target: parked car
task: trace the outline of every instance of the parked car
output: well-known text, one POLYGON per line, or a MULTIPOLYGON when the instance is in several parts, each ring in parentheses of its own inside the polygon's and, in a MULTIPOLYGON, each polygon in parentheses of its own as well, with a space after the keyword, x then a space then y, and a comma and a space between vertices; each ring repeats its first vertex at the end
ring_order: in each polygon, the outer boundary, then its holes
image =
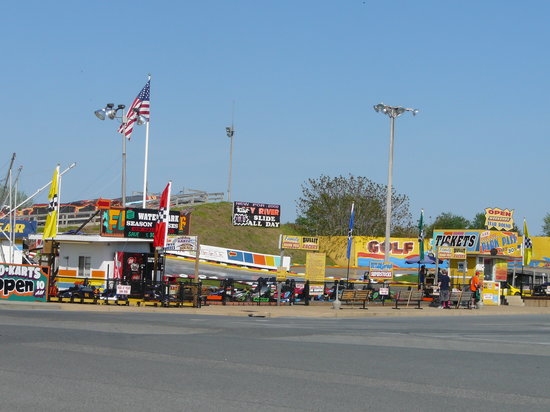
POLYGON ((75 299, 84 298, 88 298, 92 299, 96 297, 96 290, 95 286, 86 286, 77 284, 67 289, 58 292, 58 297, 67 298, 77 298, 75 299))
POLYGON ((533 291, 533 295, 536 296, 546 296, 550 295, 550 282, 545 282, 545 283, 538 285, 534 286, 533 291))

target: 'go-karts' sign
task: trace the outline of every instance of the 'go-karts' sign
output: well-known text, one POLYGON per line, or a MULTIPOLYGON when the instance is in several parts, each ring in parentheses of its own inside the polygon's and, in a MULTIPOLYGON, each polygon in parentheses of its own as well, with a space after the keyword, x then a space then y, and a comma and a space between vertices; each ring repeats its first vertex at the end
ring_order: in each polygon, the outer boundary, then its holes
POLYGON ((0 299, 15 301, 47 301, 47 296, 48 280, 47 267, 33 265, 11 264, 0 264, 0 299))
POLYGON ((233 202, 233 226, 252 226, 278 228, 280 225, 280 205, 259 203, 239 202, 233 202))

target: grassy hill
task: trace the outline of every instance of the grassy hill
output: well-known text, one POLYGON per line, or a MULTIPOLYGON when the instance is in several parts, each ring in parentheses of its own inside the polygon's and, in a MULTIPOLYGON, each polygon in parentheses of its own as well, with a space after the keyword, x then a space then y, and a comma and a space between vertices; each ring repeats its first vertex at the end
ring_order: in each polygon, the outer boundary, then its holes
MULTIPOLYGON (((199 236, 200 243, 208 245, 275 255, 280 255, 278 244, 280 234, 291 235, 299 234, 291 224, 285 224, 278 228, 245 227, 232 225, 232 202, 220 202, 218 203, 209 203, 185 208, 192 211, 191 217, 190 234, 199 236)), ((305 251, 291 251, 285 250, 285 255, 291 257, 294 264, 305 263, 305 251)))

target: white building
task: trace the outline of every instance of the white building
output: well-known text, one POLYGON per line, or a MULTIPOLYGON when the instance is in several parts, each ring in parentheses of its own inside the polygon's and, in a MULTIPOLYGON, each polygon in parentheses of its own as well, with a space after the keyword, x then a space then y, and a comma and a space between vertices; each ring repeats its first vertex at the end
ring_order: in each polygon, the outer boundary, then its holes
MULTIPOLYGON (((80 280, 89 279, 90 283, 98 286, 104 284, 106 280, 114 278, 115 252, 151 253, 153 239, 139 239, 115 237, 105 237, 97 235, 57 235, 53 240, 59 244, 59 255, 57 259, 58 270, 57 279, 58 283, 73 283, 80 280)), ((41 239, 42 235, 31 235, 30 239, 41 239)))

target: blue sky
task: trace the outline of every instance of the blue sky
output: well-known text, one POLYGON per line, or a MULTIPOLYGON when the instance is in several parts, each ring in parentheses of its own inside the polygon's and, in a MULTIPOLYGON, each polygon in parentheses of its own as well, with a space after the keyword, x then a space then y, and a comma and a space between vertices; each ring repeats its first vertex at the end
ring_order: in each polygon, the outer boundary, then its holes
MULTIPOLYGON (((294 221, 302 184, 309 178, 353 174, 387 184, 389 119, 371 108, 379 102, 421 109, 418 116, 403 115, 396 122, 393 179, 396 190, 409 196, 414 221, 423 207, 428 223, 444 211, 471 218, 486 207, 514 208, 518 227, 526 216, 531 235, 540 235, 543 217, 550 211, 549 172, 550 55, 548 50, 550 3, 546 1, 390 1, 231 1, 199 0, 175 2, 117 1, 33 1, 4 3, 0 28, 3 56, 3 87, 2 112, 4 159, 0 159, 3 178, 12 152, 17 152, 16 166, 23 165, 19 187, 29 195, 48 181, 57 162, 63 168, 75 161, 78 165, 63 178, 61 201, 120 196, 122 141, 114 121, 99 121, 92 113, 108 102, 130 104, 152 73, 149 166, 149 191, 159 193, 170 179, 175 193, 187 188, 225 193, 228 182, 229 142, 224 130, 231 122, 233 101, 235 129, 232 200, 281 204, 283 221, 294 221)), ((127 145, 127 194, 142 190, 145 127, 139 127, 127 145)), ((46 202, 45 191, 35 201, 46 202)))

